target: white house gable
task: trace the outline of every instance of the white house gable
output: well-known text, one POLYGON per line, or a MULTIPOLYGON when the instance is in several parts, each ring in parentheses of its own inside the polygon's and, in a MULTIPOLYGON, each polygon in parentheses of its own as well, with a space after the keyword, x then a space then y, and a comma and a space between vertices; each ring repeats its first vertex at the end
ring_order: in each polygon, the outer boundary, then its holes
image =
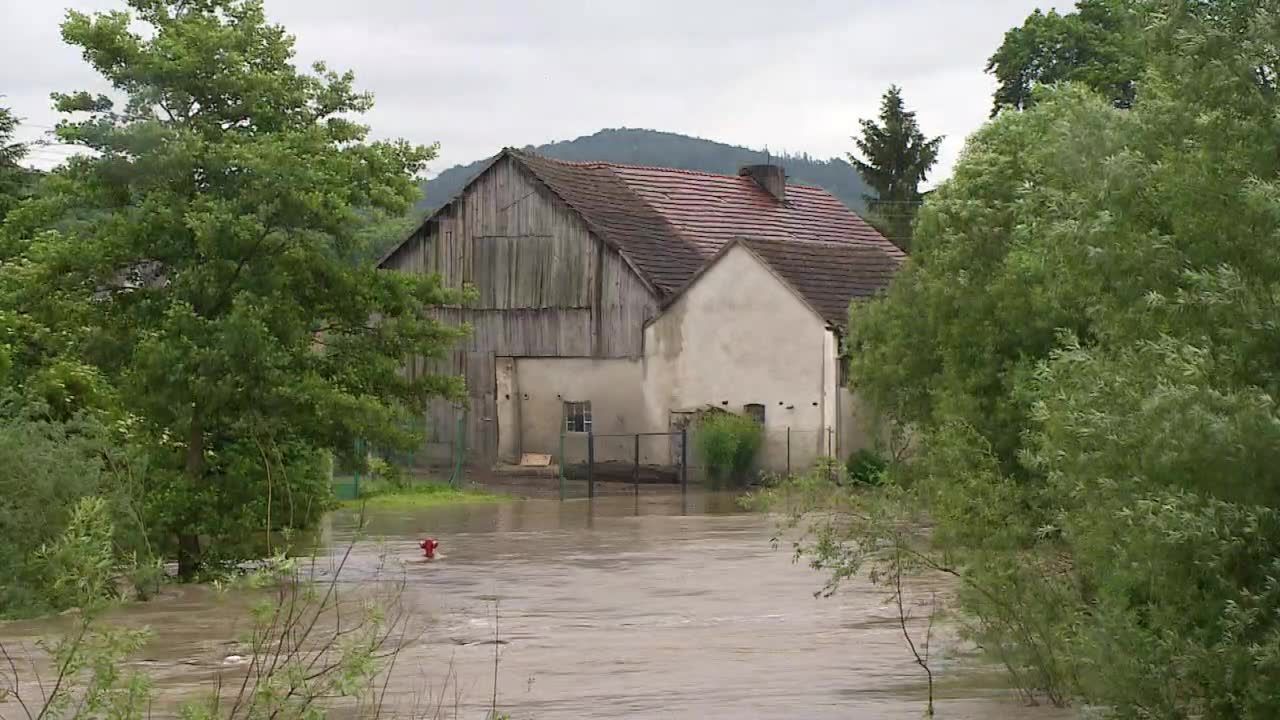
MULTIPOLYGON (((805 302, 748 248, 738 244, 729 248, 645 329, 645 384, 650 426, 666 427, 669 413, 711 406, 735 412, 763 412, 769 447, 785 443, 786 427, 810 429, 792 437, 794 461, 803 465, 830 442, 816 429, 827 427, 827 406, 834 366, 826 324, 805 302)), ((785 448, 765 447, 767 456, 785 457, 785 448)))

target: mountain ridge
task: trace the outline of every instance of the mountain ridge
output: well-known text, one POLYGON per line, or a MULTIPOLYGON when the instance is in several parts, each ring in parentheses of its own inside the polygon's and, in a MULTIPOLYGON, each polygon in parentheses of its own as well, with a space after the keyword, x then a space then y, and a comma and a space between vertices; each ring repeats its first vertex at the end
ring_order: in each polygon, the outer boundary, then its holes
MULTIPOLYGON (((603 129, 591 135, 522 148, 555 159, 582 162, 607 162, 700 171, 733 176, 742 165, 769 162, 782 165, 787 173, 789 182, 820 187, 829 191, 855 212, 865 213, 866 205, 863 195, 871 192, 853 167, 842 159, 817 160, 807 155, 772 155, 768 152, 670 132, 623 127, 603 129)), ((429 214, 454 197, 483 167, 489 157, 467 164, 450 167, 424 184, 424 196, 414 207, 419 214, 429 214)))

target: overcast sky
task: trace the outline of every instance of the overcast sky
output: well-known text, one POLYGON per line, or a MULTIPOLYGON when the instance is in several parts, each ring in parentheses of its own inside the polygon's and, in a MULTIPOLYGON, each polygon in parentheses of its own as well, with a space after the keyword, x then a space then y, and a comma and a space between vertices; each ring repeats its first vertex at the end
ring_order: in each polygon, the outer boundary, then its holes
MULTIPOLYGON (((493 154, 502 147, 570 139, 610 127, 652 128, 752 147, 829 157, 848 153, 859 118, 875 115, 880 94, 892 82, 900 85, 926 133, 947 135, 933 181, 947 176, 964 139, 987 118, 994 83, 982 68, 1004 33, 1037 7, 1070 6, 1045 0, 691 0, 498 2, 494 0, 266 0, 267 13, 296 36, 299 61, 326 60, 333 68, 354 70, 359 86, 375 93, 378 107, 366 118, 375 135, 442 145, 432 173, 493 154)), ((61 43, 57 25, 68 7, 91 10, 123 7, 124 0, 0 0, 0 96, 24 122, 19 139, 36 139, 58 120, 49 103, 49 92, 105 88, 75 50, 61 43)), ((39 148, 32 161, 43 166, 58 162, 66 150, 39 148)))

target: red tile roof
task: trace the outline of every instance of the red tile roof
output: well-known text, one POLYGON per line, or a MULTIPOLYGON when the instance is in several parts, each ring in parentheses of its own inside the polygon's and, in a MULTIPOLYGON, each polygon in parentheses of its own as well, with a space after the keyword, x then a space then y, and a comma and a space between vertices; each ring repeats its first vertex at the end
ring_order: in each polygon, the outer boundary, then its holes
POLYGON ((874 243, 820 242, 774 239, 745 239, 738 241, 752 251, 800 294, 805 300, 829 325, 845 327, 851 300, 871 298, 885 289, 905 259, 905 255, 895 246, 887 242, 882 245, 874 243))
POLYGON ((792 184, 786 185, 786 203, 779 202, 749 177, 719 175, 653 168, 612 166, 612 170, 638 195, 668 221, 685 240, 693 244, 706 257, 713 255, 735 237, 832 242, 886 242, 878 232, 824 189, 792 184))
MULTIPOLYGON (((615 247, 663 294, 673 294, 719 251, 735 238, 781 242, 833 243, 866 248, 855 259, 891 258, 895 270, 904 254, 826 190, 788 183, 785 202, 779 202, 750 178, 693 171, 598 162, 571 162, 551 159, 524 151, 506 151, 580 214, 595 233, 615 247)), ((882 266, 877 264, 872 276, 882 277, 882 266)), ((796 258, 815 258, 811 252, 797 254, 796 258)))
POLYGON ((882 291, 906 255, 830 193, 817 187, 787 184, 784 202, 780 202, 750 178, 676 169, 624 165, 601 162, 568 162, 509 148, 493 159, 493 163, 508 155, 582 217, 592 232, 618 251, 663 300, 674 296, 732 241, 742 239, 829 322, 843 326, 849 300, 882 291))

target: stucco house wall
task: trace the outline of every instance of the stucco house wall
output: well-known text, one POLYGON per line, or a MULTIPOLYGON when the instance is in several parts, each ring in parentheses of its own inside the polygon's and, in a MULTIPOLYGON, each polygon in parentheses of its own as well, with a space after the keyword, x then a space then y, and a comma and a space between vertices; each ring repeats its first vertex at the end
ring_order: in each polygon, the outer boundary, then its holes
POLYGON ((802 468, 824 452, 829 442, 827 429, 834 426, 834 407, 827 402, 834 388, 836 370, 829 332, 820 318, 785 284, 747 249, 736 245, 713 264, 645 329, 644 388, 648 425, 667 428, 671 412, 713 406, 741 414, 748 403, 764 405, 766 441, 760 459, 762 467, 778 471, 786 468, 787 427, 791 429, 791 466, 802 468))
MULTIPOLYGON (((564 402, 591 401, 593 433, 604 436, 646 431, 643 425, 643 364, 639 359, 541 358, 512 358, 518 392, 510 400, 505 392, 499 394, 499 446, 511 423, 518 422, 520 450, 527 453, 547 453, 559 459, 560 431, 564 423, 564 402), (504 415, 503 405, 515 406, 516 411, 504 415)), ((595 457, 601 461, 632 461, 634 457, 634 440, 630 438, 596 437, 595 457)), ((565 454, 571 464, 586 460, 586 433, 566 433, 565 454)))

